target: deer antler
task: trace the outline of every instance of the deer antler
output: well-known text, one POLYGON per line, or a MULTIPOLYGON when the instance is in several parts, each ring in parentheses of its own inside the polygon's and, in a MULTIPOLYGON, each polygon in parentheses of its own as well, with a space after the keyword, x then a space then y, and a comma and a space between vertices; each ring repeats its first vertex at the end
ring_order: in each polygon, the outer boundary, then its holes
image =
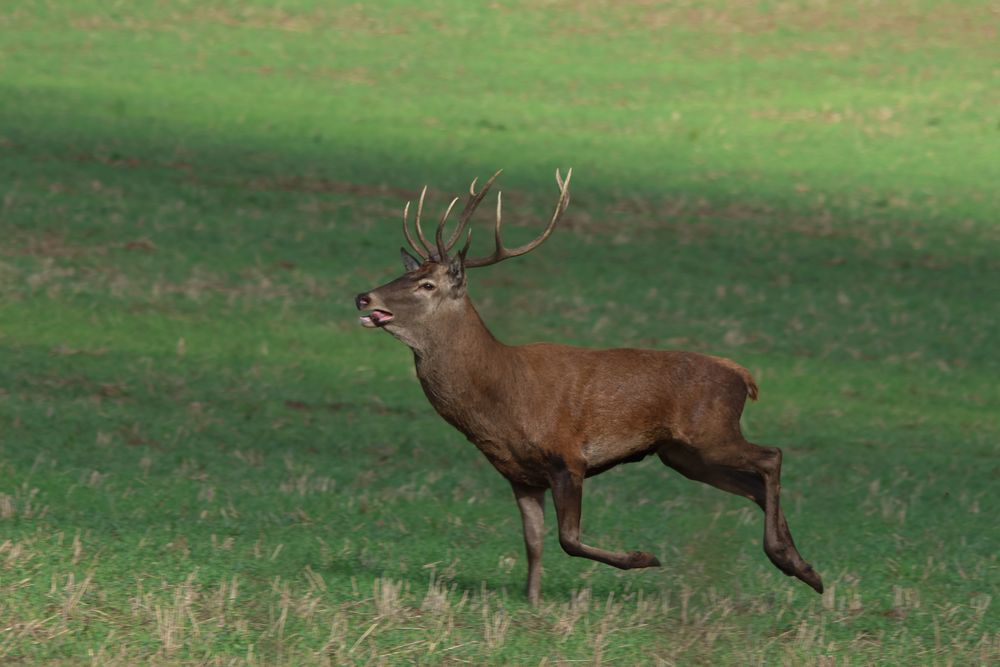
POLYGON ((426 185, 422 190, 418 205, 415 223, 419 238, 424 248, 419 247, 410 233, 408 222, 409 201, 404 208, 403 225, 404 235, 411 248, 424 260, 428 259, 431 255, 433 251, 424 236, 420 224, 420 219, 427 188, 426 185))
POLYGON ((435 239, 437 250, 437 258, 439 262, 443 262, 447 261, 447 252, 450 248, 450 245, 446 246, 443 242, 442 236, 444 227, 449 216, 452 210, 460 198, 456 197, 451 202, 442 217, 437 227, 435 235, 435 239))
POLYGON ((495 229, 495 249, 491 255, 478 258, 469 259, 464 262, 465 268, 474 268, 492 265, 506 259, 526 254, 544 242, 551 234, 556 224, 567 208, 569 201, 569 185, 573 169, 568 170, 565 180, 561 177, 560 171, 556 169, 556 180, 560 190, 560 196, 552 217, 542 234, 532 241, 521 246, 511 249, 504 247, 501 236, 502 214, 502 199, 499 193, 497 199, 497 211, 495 229))
POLYGON ((490 189, 497 178, 503 172, 499 169, 484 185, 481 191, 476 193, 475 188, 478 178, 474 179, 470 186, 469 193, 469 197, 463 210, 460 216, 458 224, 450 237, 448 242, 445 246, 446 250, 451 250, 461 235, 466 225, 490 189))
MULTIPOLYGON (((471 217, 490 189, 502 170, 498 170, 484 185, 482 189, 477 193, 475 189, 478 178, 473 180, 469 189, 469 196, 461 214, 457 225, 446 243, 441 242, 444 226, 458 198, 452 201, 441 220, 435 235, 435 247, 431 247, 430 243, 423 233, 420 223, 423 205, 427 190, 426 185, 422 191, 418 204, 415 222, 418 237, 421 245, 414 239, 409 228, 408 220, 409 202, 405 205, 403 219, 403 227, 404 235, 411 248, 424 260, 434 257, 442 261, 447 260, 447 254, 454 246, 460 237, 471 217)), ((468 249, 468 239, 463 253, 468 249)))
MULTIPOLYGON (((470 186, 468 199, 460 215, 458 223, 447 242, 443 241, 444 226, 459 198, 453 199, 440 220, 435 233, 435 243, 433 248, 424 234, 420 223, 427 187, 423 188, 418 204, 415 220, 416 240, 410 232, 408 221, 409 202, 404 206, 403 227, 404 235, 411 248, 424 260, 431 259, 441 262, 447 261, 449 253, 460 238, 472 216, 502 171, 500 169, 487 181, 478 193, 475 188, 478 179, 474 179, 470 186)), ((508 258, 526 254, 546 240, 565 211, 569 202, 568 186, 572 173, 570 168, 564 181, 561 176, 560 171, 556 169, 556 178, 560 191, 560 197, 552 218, 543 233, 533 241, 513 249, 506 248, 502 245, 500 230, 502 222, 502 199, 499 192, 497 202, 497 219, 495 227, 496 248, 491 256, 465 261, 465 267, 470 268, 490 265, 508 258)), ((464 257, 471 243, 471 230, 469 230, 464 247, 459 253, 464 257)))

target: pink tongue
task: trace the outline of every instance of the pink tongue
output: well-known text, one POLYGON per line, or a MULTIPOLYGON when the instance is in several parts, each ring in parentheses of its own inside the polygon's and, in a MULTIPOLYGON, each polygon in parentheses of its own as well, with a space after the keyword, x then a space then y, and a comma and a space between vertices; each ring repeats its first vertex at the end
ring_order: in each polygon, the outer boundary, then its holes
POLYGON ((370 317, 372 321, 378 324, 383 321, 387 321, 391 319, 391 315, 382 311, 376 310, 372 312, 370 317))

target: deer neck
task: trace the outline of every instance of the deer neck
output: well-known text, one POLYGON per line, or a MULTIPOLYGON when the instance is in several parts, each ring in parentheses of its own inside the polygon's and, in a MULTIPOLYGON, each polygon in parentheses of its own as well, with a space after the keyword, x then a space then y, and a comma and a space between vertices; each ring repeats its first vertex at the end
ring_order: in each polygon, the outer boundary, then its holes
POLYGON ((467 295, 458 307, 435 319, 435 325, 420 347, 413 347, 417 375, 430 401, 443 416, 452 421, 452 414, 476 399, 495 394, 497 389, 510 375, 510 368, 514 360, 510 347, 499 342, 486 327, 467 295))

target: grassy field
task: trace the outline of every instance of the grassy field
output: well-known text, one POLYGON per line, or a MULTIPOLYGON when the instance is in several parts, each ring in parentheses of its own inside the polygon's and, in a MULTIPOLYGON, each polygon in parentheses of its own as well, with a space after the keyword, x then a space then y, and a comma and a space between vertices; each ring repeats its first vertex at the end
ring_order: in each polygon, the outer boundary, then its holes
MULTIPOLYGON (((1000 305, 1000 160, 996 5, 988 2, 721 2, 444 2, 320 3, 306 0, 106 3, 15 1, 0 5, 0 663, 186 664, 898 664, 985 665, 1000 662, 1000 305), (693 349, 732 357, 754 371, 762 393, 743 418, 749 439, 784 448, 784 507, 801 552, 825 577, 823 597, 774 570, 760 549, 762 515, 746 501, 688 481, 651 459, 587 481, 583 535, 597 546, 653 549, 665 567, 629 573, 563 555, 549 525, 541 607, 526 605, 520 521, 508 485, 472 446, 434 415, 415 380, 410 352, 387 335, 358 327, 352 296, 399 274, 400 208, 427 182, 433 208, 501 166, 510 242, 532 237, 555 202, 554 168, 573 166, 573 201, 562 227, 533 255, 470 274, 472 298, 501 340, 693 349)), ((485 252, 488 220, 481 219, 474 253, 485 252)))

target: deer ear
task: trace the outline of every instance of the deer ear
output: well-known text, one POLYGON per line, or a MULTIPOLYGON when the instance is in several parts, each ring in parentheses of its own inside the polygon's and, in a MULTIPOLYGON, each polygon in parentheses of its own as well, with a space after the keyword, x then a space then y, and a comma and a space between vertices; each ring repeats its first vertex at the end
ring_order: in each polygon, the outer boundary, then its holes
POLYGON ((459 286, 465 283, 465 278, 464 255, 460 253, 457 254, 449 260, 448 269, 448 273, 454 285, 459 286))
POLYGON ((407 252, 405 248, 401 247, 400 252, 404 267, 407 272, 413 272, 421 266, 421 263, 409 253, 407 252))

